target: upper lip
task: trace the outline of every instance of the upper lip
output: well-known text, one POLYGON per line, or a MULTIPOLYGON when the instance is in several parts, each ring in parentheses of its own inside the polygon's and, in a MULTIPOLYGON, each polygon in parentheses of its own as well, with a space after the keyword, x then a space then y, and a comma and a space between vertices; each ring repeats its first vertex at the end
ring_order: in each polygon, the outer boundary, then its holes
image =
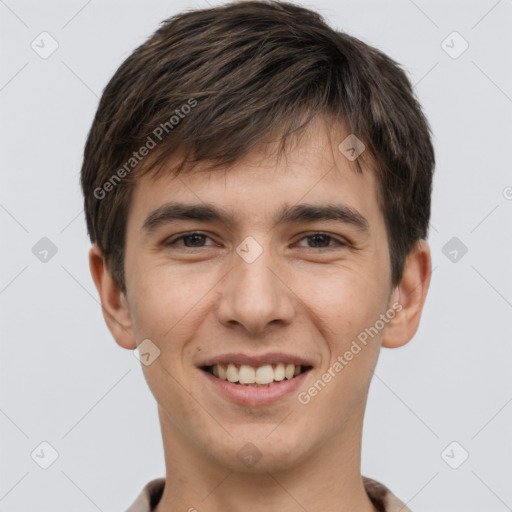
POLYGON ((300 365, 303 366, 313 366, 311 362, 306 359, 299 356, 277 352, 255 355, 251 355, 240 353, 230 353, 213 356, 210 358, 206 359, 198 364, 199 367, 212 366, 219 364, 226 364, 231 363, 239 365, 246 365, 256 367, 262 366, 266 364, 275 364, 280 363, 300 365))

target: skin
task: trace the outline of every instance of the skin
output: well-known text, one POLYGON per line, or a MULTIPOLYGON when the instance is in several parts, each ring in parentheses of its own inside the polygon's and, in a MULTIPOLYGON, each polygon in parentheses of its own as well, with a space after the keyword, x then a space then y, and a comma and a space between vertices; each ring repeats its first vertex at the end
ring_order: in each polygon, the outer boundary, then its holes
POLYGON ((195 510, 209 512, 229 510, 297 512, 376 511, 365 492, 360 471, 361 434, 368 389, 381 346, 392 348, 406 344, 417 330, 430 280, 431 260, 428 244, 421 240, 407 258, 402 280, 397 287, 391 287, 391 267, 384 219, 377 202, 376 177, 367 168, 361 175, 336 147, 349 134, 327 128, 318 118, 284 160, 277 161, 271 154, 256 150, 228 170, 159 177, 145 176, 137 183, 128 217, 125 261, 126 297, 114 283, 97 245, 90 250, 90 269, 102 302, 105 321, 119 346, 132 350, 144 339, 150 339, 160 349, 160 356, 150 365, 141 368, 157 402, 165 452, 166 486, 156 511, 195 510), (204 358, 229 352, 262 353, 280 351, 309 358, 315 366, 297 392, 268 406, 243 407, 229 401, 215 391, 195 364, 204 358), (280 208, 306 202, 311 204, 344 203, 367 218, 368 230, 363 232, 351 225, 334 220, 276 226, 274 215, 280 208), (194 204, 209 203, 225 209, 234 216, 232 225, 192 220, 164 224, 149 234, 142 229, 145 219, 157 208, 171 200, 194 204), (380 315, 397 303, 403 308, 306 406, 298 401, 297 393, 309 389, 348 349, 359 333, 374 325, 380 315), (257 240, 264 252, 249 264, 234 251, 248 235, 257 240), (256 446, 262 456, 254 466, 247 468, 236 455, 247 442, 256 446), (206 237, 179 240, 173 245, 163 245, 189 231, 198 231, 206 237), (307 238, 316 232, 328 234, 332 239, 307 238))

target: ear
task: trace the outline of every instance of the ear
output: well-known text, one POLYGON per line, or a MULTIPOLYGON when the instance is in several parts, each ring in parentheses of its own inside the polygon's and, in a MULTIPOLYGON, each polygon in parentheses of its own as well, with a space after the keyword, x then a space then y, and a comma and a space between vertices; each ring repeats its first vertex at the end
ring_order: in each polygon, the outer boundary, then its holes
POLYGON ((420 240, 412 251, 407 255, 401 280, 391 294, 389 308, 394 304, 399 304, 401 309, 396 308, 396 314, 387 324, 383 335, 382 346, 388 348, 396 348, 404 345, 411 340, 418 328, 431 277, 431 256, 429 247, 425 240, 420 240))
POLYGON ((136 349, 136 342, 133 333, 131 316, 127 300, 123 292, 119 288, 112 277, 99 247, 95 243, 89 252, 89 262, 91 274, 100 297, 103 314, 106 323, 113 337, 120 346, 127 349, 136 349))

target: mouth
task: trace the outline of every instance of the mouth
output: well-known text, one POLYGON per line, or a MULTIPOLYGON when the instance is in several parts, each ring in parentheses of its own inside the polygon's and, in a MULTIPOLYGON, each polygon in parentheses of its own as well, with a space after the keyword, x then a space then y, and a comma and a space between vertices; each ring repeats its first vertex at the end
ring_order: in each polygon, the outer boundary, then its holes
POLYGON ((196 363, 197 370, 204 376, 206 385, 203 389, 206 394, 217 397, 238 405, 254 407, 268 405, 291 399, 301 387, 305 386, 315 367, 312 359, 307 359, 300 355, 282 352, 270 352, 258 354, 253 354, 237 352, 216 355, 196 363))
POLYGON ((264 364, 256 367, 244 364, 226 363, 221 364, 209 365, 200 367, 201 370, 211 375, 218 380, 225 381, 243 387, 268 388, 268 387, 277 386, 281 383, 293 380, 310 371, 313 367, 309 365, 302 365, 291 363, 282 363, 264 364))

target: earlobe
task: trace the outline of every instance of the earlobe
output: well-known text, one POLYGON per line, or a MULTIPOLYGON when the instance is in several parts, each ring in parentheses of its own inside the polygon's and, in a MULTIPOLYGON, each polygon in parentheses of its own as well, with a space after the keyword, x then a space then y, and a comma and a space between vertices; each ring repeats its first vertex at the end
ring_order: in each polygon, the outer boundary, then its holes
POLYGON ((136 349, 136 342, 133 333, 131 317, 128 303, 126 298, 113 279, 99 247, 95 244, 91 248, 89 252, 89 264, 92 277, 99 294, 104 318, 107 325, 113 337, 120 346, 127 349, 136 349))
POLYGON ((396 348, 404 345, 411 340, 418 328, 431 277, 431 256, 429 247, 425 240, 420 240, 406 258, 404 269, 400 283, 393 291, 390 301, 390 307, 397 302, 402 307, 387 325, 382 340, 382 346, 388 348, 396 348))

